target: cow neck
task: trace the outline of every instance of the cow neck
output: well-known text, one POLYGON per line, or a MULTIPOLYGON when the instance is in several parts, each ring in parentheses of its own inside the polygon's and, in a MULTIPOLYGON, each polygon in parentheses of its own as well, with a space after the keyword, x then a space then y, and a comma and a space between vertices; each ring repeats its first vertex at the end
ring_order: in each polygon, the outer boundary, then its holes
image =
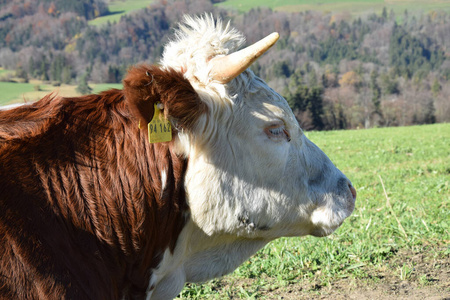
POLYGON ((118 277, 112 282, 122 280, 129 282, 130 290, 140 294, 145 293, 151 274, 151 269, 157 267, 164 252, 168 249, 173 252, 178 237, 186 221, 185 217, 188 210, 184 186, 184 178, 187 167, 187 160, 173 152, 173 143, 150 144, 144 131, 138 129, 137 122, 131 118, 123 99, 122 91, 112 90, 101 94, 74 98, 57 98, 28 108, 36 117, 28 123, 34 123, 32 132, 8 132, 10 143, 2 145, 1 154, 7 153, 12 167, 16 162, 21 168, 4 169, 12 178, 17 177, 23 182, 22 193, 24 202, 28 195, 33 195, 33 205, 50 210, 56 224, 65 224, 61 229, 67 232, 62 234, 50 226, 36 225, 33 234, 41 235, 43 240, 59 239, 70 248, 77 244, 92 248, 90 252, 99 254, 103 263, 118 277), (27 136, 26 142, 20 136, 27 136), (22 174, 29 174, 25 179, 22 174), (61 112, 55 115, 54 111, 61 112))
MULTIPOLYGON (((148 283, 148 270, 157 267, 167 247, 173 252, 178 237, 185 223, 185 214, 187 208, 184 184, 184 177, 187 167, 187 159, 176 154, 173 150, 173 143, 165 143, 149 144, 145 131, 139 130, 135 121, 129 118, 122 97, 109 105, 106 102, 102 109, 96 109, 94 114, 100 112, 107 115, 93 118, 81 114, 81 118, 96 120, 95 125, 75 126, 74 140, 85 139, 72 144, 78 149, 73 155, 80 160, 74 166, 79 168, 81 190, 85 190, 85 195, 80 194, 78 199, 87 204, 91 198, 98 201, 89 217, 89 224, 96 236, 128 257, 133 263, 128 279, 138 287, 144 288, 148 283), (84 133, 90 133, 85 137, 79 134, 80 130, 84 133), (76 145, 87 145, 85 150, 76 145), (89 154, 79 156, 76 152, 89 154), (89 130, 90 126, 97 127, 89 130)), ((69 114, 69 120, 73 116, 79 114, 69 114)), ((105 99, 114 99, 109 96, 105 99)))

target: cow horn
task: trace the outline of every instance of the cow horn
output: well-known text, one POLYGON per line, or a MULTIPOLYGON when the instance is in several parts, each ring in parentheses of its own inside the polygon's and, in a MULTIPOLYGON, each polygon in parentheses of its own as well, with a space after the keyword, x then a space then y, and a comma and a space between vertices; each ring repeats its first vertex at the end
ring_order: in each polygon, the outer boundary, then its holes
POLYGON ((236 77, 249 67, 252 63, 276 43, 279 38, 279 33, 274 32, 261 40, 243 49, 225 56, 212 58, 210 62, 212 66, 211 72, 212 74, 212 78, 222 83, 227 83, 236 77))

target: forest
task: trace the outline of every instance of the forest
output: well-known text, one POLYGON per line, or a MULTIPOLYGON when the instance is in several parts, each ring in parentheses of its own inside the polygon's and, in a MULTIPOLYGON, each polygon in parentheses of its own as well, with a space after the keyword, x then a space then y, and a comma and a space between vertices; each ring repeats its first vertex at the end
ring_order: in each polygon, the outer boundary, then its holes
POLYGON ((19 79, 25 82, 33 77, 56 84, 70 84, 120 82, 129 66, 142 62, 157 63, 172 30, 185 14, 199 14, 207 12, 228 20, 246 36, 248 45, 274 31, 279 31, 281 38, 275 46, 252 66, 252 70, 287 100, 304 129, 315 130, 348 129, 450 122, 450 15, 444 12, 435 11, 419 14, 409 14, 406 9, 401 17, 386 9, 380 13, 356 18, 347 13, 325 13, 312 11, 289 13, 257 8, 245 13, 217 7, 214 0, 170 0, 154 1, 146 8, 124 16, 119 21, 101 26, 89 25, 88 21, 100 16, 109 14, 108 2, 103 0, 11 0, 0 0, 0 67, 15 71, 14 77, 3 77, 3 81, 19 79))

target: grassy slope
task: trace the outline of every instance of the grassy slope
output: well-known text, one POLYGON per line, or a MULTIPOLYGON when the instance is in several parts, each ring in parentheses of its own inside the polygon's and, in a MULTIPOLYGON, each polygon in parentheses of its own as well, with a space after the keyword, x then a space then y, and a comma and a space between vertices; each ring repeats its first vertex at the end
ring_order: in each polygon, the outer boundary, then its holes
POLYGON ((20 102, 21 98, 21 94, 31 92, 33 91, 33 85, 25 83, 16 83, 4 82, 0 82, 0 89, 1 93, 0 98, 0 105, 4 105, 12 103, 20 102))
MULTIPOLYGON (((390 1, 380 0, 324 0, 320 1, 312 0, 250 0, 246 1, 236 0, 227 0, 217 5, 222 7, 236 9, 240 11, 247 11, 258 6, 267 7, 276 10, 292 12, 297 11, 315 10, 325 12, 350 12, 354 15, 358 15, 375 12, 380 13, 385 6, 390 12, 391 8, 399 17, 407 10, 411 13, 431 10, 440 11, 444 10, 450 13, 450 4, 448 1, 436 0, 394 0, 390 1)), ((122 16, 130 12, 150 6, 152 1, 150 0, 116 0, 109 3, 110 15, 100 17, 90 21, 89 24, 94 25, 102 25, 111 22, 119 21, 122 16)))
MULTIPOLYGON (((72 96, 80 96, 76 91, 76 86, 72 85, 61 85, 59 88, 48 84, 44 84, 40 81, 36 80, 30 80, 30 83, 22 83, 0 82, 0 90, 2 93, 0 96, 0 105, 33 101, 35 101, 50 93, 54 92, 61 96, 71 97, 72 96), (34 86, 39 86, 40 90, 36 91, 34 86)), ((93 89, 93 93, 95 93, 112 88, 122 88, 122 84, 115 84, 106 83, 102 84, 88 84, 93 89)))
POLYGON ((391 1, 377 0, 323 0, 319 1, 311 0, 252 0, 248 1, 234 0, 227 0, 219 4, 219 6, 237 9, 240 11, 248 11, 257 6, 270 7, 271 9, 290 12, 312 10, 326 12, 332 12, 336 13, 343 12, 349 12, 354 15, 358 15, 375 12, 380 13, 385 6, 388 10, 388 12, 392 9, 397 16, 401 16, 407 8, 409 13, 414 12, 429 11, 434 10, 439 11, 444 10, 450 12, 450 5, 449 1, 433 0, 428 1, 424 0, 395 0, 391 1))
POLYGON ((6 75, 4 74, 11 72, 8 70, 6 70, 0 67, 0 76, 6 75))
POLYGON ((107 23, 108 21, 112 23, 120 20, 121 16, 130 12, 141 9, 147 7, 151 4, 152 0, 128 0, 124 1, 118 0, 114 0, 116 1, 112 1, 108 4, 109 10, 111 14, 106 16, 99 17, 93 20, 89 21, 89 25, 102 25, 107 23))
MULTIPOLYGON (((430 275, 430 270, 421 270, 403 253, 418 253, 424 256, 449 262, 450 221, 450 123, 422 126, 345 131, 317 132, 307 133, 308 137, 324 150, 338 167, 352 180, 358 191, 357 205, 353 214, 334 234, 325 238, 304 237, 300 238, 283 238, 270 243, 231 275, 204 285, 189 284, 182 293, 182 299, 216 299, 247 298, 276 299, 287 286, 292 290, 301 290, 297 296, 285 294, 285 299, 295 299, 331 291, 338 281, 344 278, 349 289, 356 287, 357 283, 363 280, 366 286, 376 286, 384 277, 408 283, 418 288, 424 287, 431 288, 440 281, 430 275), (385 186, 389 201, 385 198, 380 176, 385 186)), ((431 262, 429 268, 446 267, 431 262)))

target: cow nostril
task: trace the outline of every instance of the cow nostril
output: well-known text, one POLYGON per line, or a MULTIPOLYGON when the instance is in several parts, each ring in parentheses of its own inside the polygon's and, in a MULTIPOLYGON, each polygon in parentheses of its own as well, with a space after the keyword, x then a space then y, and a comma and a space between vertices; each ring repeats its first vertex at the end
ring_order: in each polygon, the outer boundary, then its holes
POLYGON ((350 190, 354 200, 355 199, 356 199, 357 194, 356 190, 352 185, 351 183, 348 183, 348 186, 350 190))

